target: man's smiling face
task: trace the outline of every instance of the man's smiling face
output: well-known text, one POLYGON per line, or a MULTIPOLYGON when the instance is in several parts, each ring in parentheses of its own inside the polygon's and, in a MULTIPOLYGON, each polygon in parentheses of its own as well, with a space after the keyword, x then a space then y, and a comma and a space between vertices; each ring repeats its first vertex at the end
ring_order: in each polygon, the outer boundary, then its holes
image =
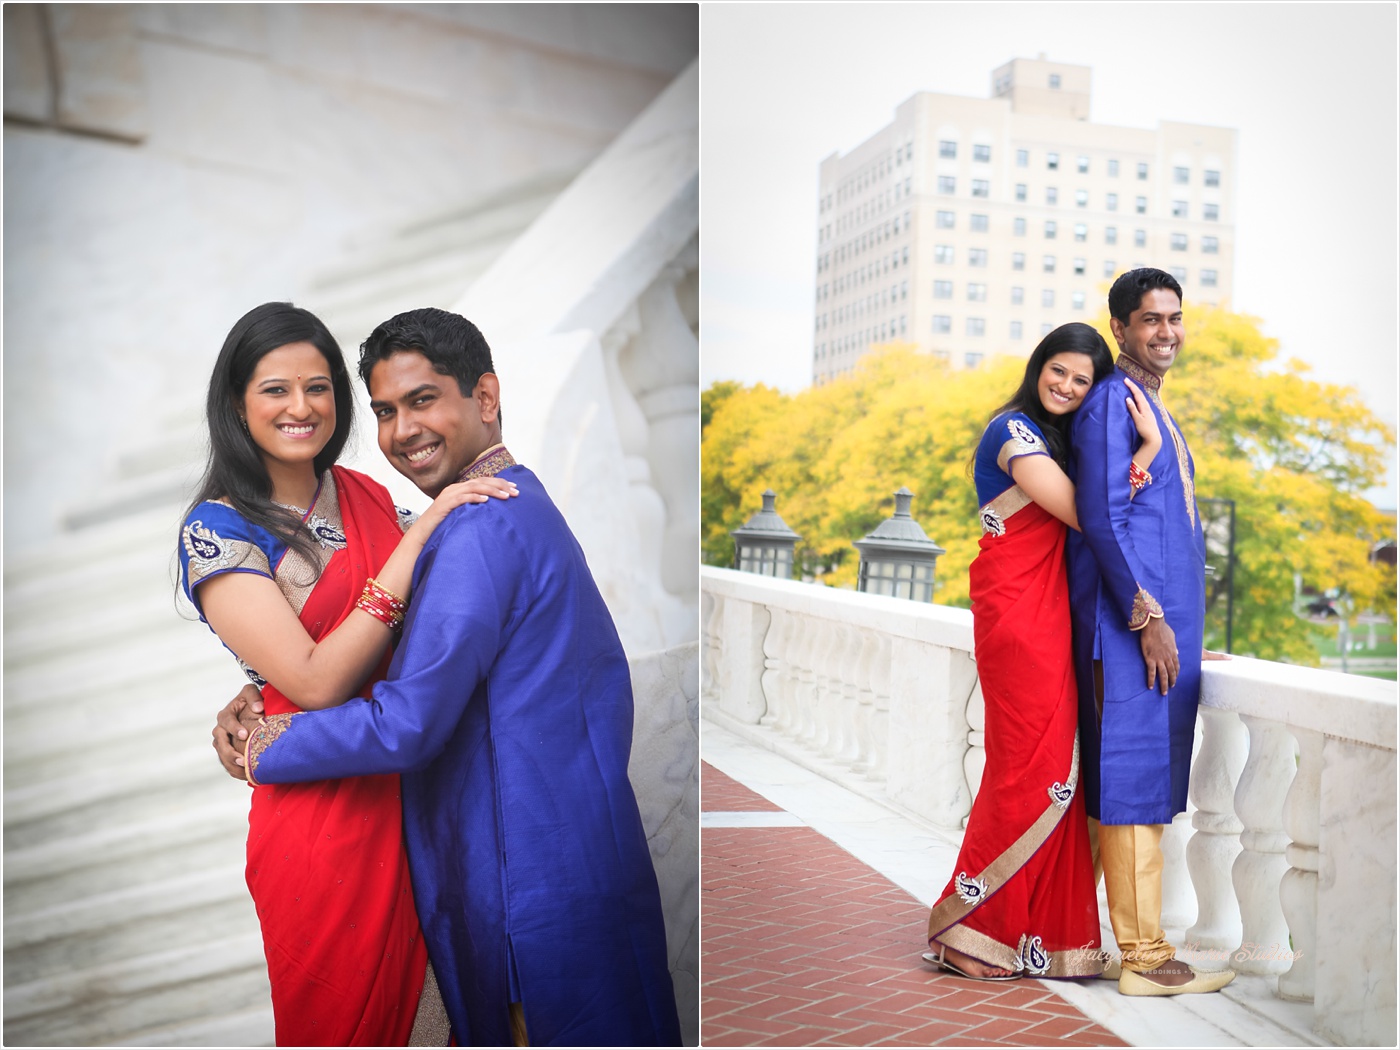
POLYGON ((404 349, 375 364, 369 376, 371 407, 377 422, 379 448, 393 466, 434 499, 459 473, 499 439, 495 376, 485 373, 470 396, 463 396, 455 378, 438 373, 423 354, 404 349))
POLYGON ((1142 295, 1138 308, 1130 314, 1126 325, 1114 317, 1110 323, 1115 338, 1124 353, 1147 371, 1163 378, 1178 356, 1184 342, 1184 332, 1181 303, 1175 292, 1166 288, 1153 288, 1142 295))

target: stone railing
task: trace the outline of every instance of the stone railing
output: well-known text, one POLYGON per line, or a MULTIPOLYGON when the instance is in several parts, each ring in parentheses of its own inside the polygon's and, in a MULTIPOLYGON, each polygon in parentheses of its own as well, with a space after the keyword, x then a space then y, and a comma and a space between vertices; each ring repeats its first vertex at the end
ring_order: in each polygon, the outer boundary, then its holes
MULTIPOLYGON (((1313 1033, 1339 1044, 1389 1045, 1396 1038, 1396 690, 1392 683, 1255 660, 1206 663, 1191 787, 1192 813, 1180 815, 1164 837, 1164 925, 1180 928, 1202 963, 1277 978, 1277 997, 1313 1004, 1313 1033)), ((702 702, 706 716, 822 774, 943 828, 962 828, 981 777, 984 760, 982 703, 974 658, 970 612, 861 594, 706 567, 702 571, 702 702)))

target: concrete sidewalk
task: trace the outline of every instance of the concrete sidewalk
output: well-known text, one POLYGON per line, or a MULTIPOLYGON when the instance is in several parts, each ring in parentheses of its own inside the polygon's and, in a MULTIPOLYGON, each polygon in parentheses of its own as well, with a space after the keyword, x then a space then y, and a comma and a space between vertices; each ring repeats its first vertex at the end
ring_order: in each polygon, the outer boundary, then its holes
POLYGON ((1307 1031, 1305 1008, 1279 1002, 1255 978, 1241 977, 1223 994, 1155 999, 1121 997, 1113 982, 1028 980, 1002 983, 976 982, 936 972, 920 959, 928 907, 943 889, 957 854, 960 837, 925 825, 766 749, 759 730, 748 740, 707 719, 702 728, 702 1040, 705 1045, 1045 1045, 1236 1046, 1321 1045, 1307 1031))

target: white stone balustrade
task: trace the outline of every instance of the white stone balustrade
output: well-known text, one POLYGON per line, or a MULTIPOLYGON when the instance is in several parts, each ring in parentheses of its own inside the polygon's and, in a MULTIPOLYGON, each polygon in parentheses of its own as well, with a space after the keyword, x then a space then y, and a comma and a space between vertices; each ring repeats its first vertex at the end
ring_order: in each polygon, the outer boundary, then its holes
MULTIPOLYGON (((1258 660, 1206 662, 1188 812, 1173 822, 1164 873, 1164 911, 1169 926, 1191 923, 1184 936, 1202 966, 1228 966, 1264 981, 1270 997, 1313 1003, 1313 1035, 1341 1045, 1393 1045, 1396 1040, 1396 687, 1392 683, 1258 660)), ((706 624, 704 662, 714 686, 705 690, 705 716, 849 788, 950 830, 961 829, 982 776, 984 720, 973 651, 971 614, 964 611, 706 567, 700 572, 706 624)))

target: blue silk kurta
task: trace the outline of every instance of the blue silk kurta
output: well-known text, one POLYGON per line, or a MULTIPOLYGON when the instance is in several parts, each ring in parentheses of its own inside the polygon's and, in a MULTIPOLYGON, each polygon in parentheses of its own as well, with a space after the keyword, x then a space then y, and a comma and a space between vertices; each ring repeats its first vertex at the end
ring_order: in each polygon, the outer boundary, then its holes
POLYGON ((1115 373, 1092 388, 1073 421, 1071 467, 1077 488, 1076 505, 1082 533, 1071 533, 1068 554, 1076 670, 1080 700, 1081 757, 1087 812, 1107 825, 1164 824, 1186 809, 1188 780, 1200 683, 1200 658, 1204 626, 1204 539, 1194 495, 1194 467, 1187 447, 1158 394, 1160 380, 1121 355, 1115 373), (1166 697, 1149 687, 1138 631, 1129 628, 1142 622, 1158 602, 1180 652, 1180 675, 1166 697), (1125 374, 1144 389, 1162 432, 1163 446, 1149 467, 1153 482, 1129 500, 1128 467, 1140 440, 1126 406, 1125 374), (1102 660, 1104 691, 1101 718, 1095 701, 1093 662, 1102 660))
POLYGON ((375 687, 372 699, 286 718, 253 766, 258 782, 275 783, 395 771, 403 773, 405 831, 420 919, 456 1041, 472 1045, 511 1045, 507 1003, 522 1001, 531 1045, 677 1045, 680 1037, 658 888, 627 767, 634 721, 629 668, 611 619, 571 531, 535 476, 522 466, 509 466, 498 474, 519 486, 519 497, 459 507, 434 531, 417 563, 404 635, 386 680, 375 687))

